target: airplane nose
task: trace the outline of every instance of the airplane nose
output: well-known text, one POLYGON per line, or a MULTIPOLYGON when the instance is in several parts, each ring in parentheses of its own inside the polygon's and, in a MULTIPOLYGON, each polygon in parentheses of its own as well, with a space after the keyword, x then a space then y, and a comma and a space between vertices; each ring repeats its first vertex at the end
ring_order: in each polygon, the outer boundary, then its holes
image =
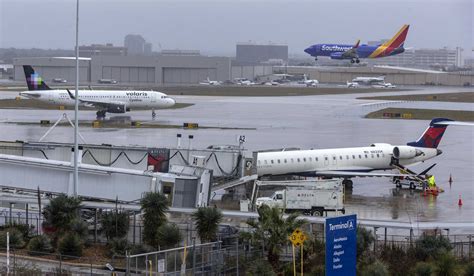
POLYGON ((305 49, 304 52, 305 52, 311 55, 312 53, 312 47, 309 47, 305 49))
POLYGON ((170 98, 169 97, 168 102, 169 106, 174 106, 176 102, 174 99, 170 98))
POLYGON ((442 154, 442 150, 438 149, 437 150, 437 156, 442 154))

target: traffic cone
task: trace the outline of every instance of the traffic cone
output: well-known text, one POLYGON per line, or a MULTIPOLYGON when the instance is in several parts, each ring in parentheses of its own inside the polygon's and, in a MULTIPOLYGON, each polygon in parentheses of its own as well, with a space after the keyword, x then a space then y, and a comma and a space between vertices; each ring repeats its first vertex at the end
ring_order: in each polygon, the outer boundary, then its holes
POLYGON ((458 206, 462 206, 463 204, 462 200, 461 195, 459 195, 458 206))

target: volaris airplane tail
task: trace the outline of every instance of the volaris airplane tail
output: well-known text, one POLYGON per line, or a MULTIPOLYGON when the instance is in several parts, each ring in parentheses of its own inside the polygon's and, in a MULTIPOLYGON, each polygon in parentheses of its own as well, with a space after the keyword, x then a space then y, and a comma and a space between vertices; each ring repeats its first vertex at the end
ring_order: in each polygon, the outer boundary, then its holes
POLYGON ((24 65, 23 67, 27 84, 28 88, 28 90, 32 91, 41 90, 50 90, 50 88, 43 80, 39 75, 39 74, 35 72, 31 65, 24 65))
POLYGON ((447 127, 447 124, 441 124, 444 122, 449 122, 454 120, 443 118, 434 118, 430 123, 429 127, 425 131, 420 138, 416 141, 407 143, 407 145, 416 147, 433 148, 437 148, 445 131, 447 127))

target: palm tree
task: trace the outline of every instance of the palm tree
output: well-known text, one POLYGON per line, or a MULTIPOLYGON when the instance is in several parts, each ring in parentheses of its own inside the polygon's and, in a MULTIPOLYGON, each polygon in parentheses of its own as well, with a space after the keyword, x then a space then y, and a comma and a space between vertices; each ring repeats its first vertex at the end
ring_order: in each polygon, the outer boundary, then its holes
POLYGON ((148 245, 158 248, 158 241, 157 236, 158 228, 162 225, 167 222, 166 212, 169 208, 168 203, 168 199, 162 194, 155 192, 149 192, 144 195, 140 202, 141 204, 141 209, 143 213, 144 226, 143 239, 148 245))
POLYGON ((54 238, 55 242, 59 236, 69 231, 73 231, 75 226, 79 220, 79 213, 81 206, 81 199, 73 197, 69 197, 64 194, 62 194, 57 197, 51 200, 49 204, 44 208, 43 212, 44 218, 43 227, 55 236, 54 238))
POLYGON ((280 254, 283 247, 287 244, 289 235, 297 228, 306 224, 306 220, 298 219, 298 214, 294 213, 289 215, 285 218, 282 210, 277 207, 271 207, 264 205, 257 210, 259 215, 258 220, 252 219, 248 220, 247 224, 254 229, 253 240, 264 244, 264 246, 267 251, 267 257, 274 270, 278 270, 280 254))
POLYGON ((192 217, 195 222, 196 226, 197 232, 202 242, 214 241, 216 238, 218 230, 218 226, 222 219, 222 215, 221 211, 215 208, 209 207, 200 207, 197 211, 192 214, 192 217))

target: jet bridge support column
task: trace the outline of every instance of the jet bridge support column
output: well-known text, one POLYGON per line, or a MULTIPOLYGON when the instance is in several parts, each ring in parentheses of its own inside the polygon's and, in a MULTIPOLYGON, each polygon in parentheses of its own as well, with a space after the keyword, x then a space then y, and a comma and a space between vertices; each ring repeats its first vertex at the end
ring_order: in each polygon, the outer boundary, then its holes
MULTIPOLYGON (((70 174, 69 178, 68 187, 68 194, 69 196, 74 195, 74 175, 73 170, 70 174)), ((79 145, 78 164, 79 166, 82 162, 82 159, 83 147, 79 145)), ((72 148, 71 151, 71 164, 75 163, 74 162, 74 148, 72 148)), ((76 190, 77 194, 79 194, 79 184, 80 182, 79 179, 77 185, 76 190)))

